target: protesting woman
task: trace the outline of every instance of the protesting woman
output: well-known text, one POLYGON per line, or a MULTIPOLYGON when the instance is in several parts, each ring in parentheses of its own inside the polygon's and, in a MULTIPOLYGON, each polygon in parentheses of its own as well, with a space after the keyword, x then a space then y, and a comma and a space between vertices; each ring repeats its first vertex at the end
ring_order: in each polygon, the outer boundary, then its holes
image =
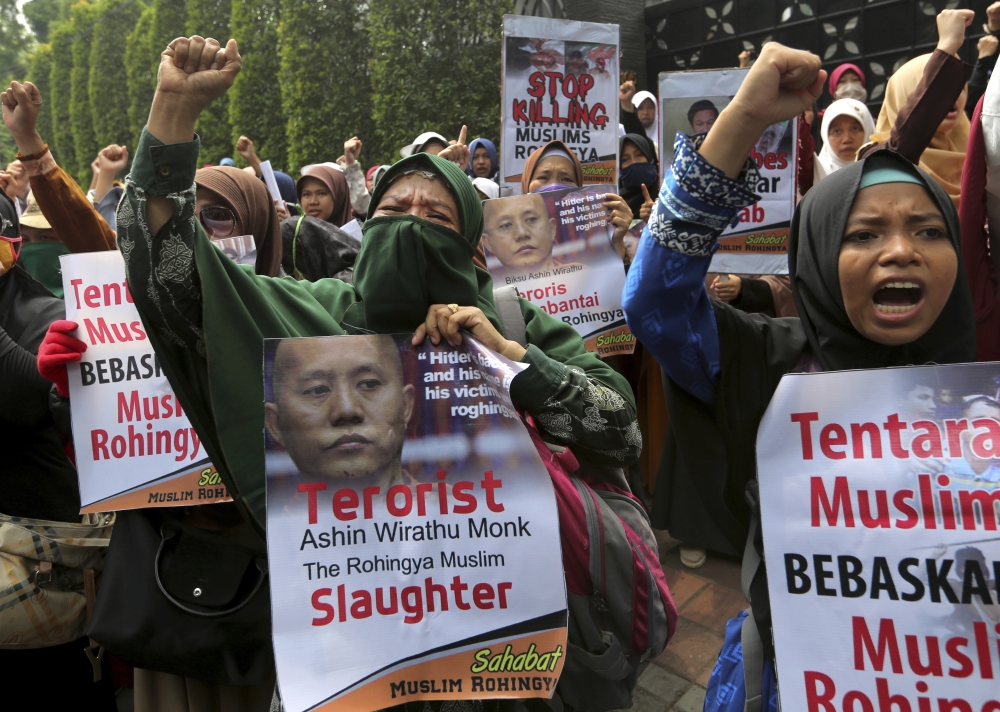
POLYGON ((647 195, 655 195, 659 187, 659 168, 654 144, 645 135, 627 134, 619 140, 620 146, 619 150, 620 164, 619 192, 634 216, 639 216, 647 195), (644 185, 646 189, 646 194, 642 189, 644 185))
POLYGON ((173 387, 245 517, 261 531, 265 520, 262 354, 263 338, 373 333, 414 333, 414 344, 429 336, 434 343, 458 343, 463 328, 490 349, 533 366, 512 379, 512 399, 532 414, 548 436, 571 447, 581 459, 619 468, 636 460, 641 447, 632 394, 625 381, 586 348, 574 329, 522 299, 519 305, 526 324, 528 348, 504 338, 498 328, 489 275, 471 261, 482 232, 482 206, 467 176, 455 164, 423 153, 396 163, 376 185, 371 216, 364 225, 365 241, 354 270, 354 286, 333 278, 312 282, 262 277, 228 259, 212 245, 193 215, 193 181, 199 148, 193 129, 201 110, 230 87, 242 64, 235 40, 225 47, 198 37, 176 39, 164 52, 149 122, 141 138, 119 215, 120 239, 128 276, 144 326, 173 387))
POLYGON ((305 215, 328 222, 339 228, 354 218, 348 183, 344 172, 328 165, 318 164, 305 167, 296 185, 299 203, 305 215))
POLYGON ((822 147, 814 162, 813 186, 835 171, 854 162, 858 151, 875 132, 875 123, 867 107, 861 102, 854 99, 838 99, 829 106, 824 113, 821 127, 822 147))
POLYGON ((887 147, 917 164, 942 186, 957 206, 959 202, 962 172, 968 140, 970 122, 964 110, 967 97, 966 84, 974 68, 956 57, 964 42, 966 27, 975 19, 973 10, 944 10, 937 17, 939 41, 933 54, 918 56, 905 64, 890 78, 871 144, 862 148, 859 159, 887 147))
POLYGON ((496 148, 491 140, 484 138, 478 138, 469 143, 470 161, 466 171, 470 178, 484 178, 496 181, 499 167, 496 148))
POLYGON ((282 259, 282 244, 280 224, 274 204, 264 183, 242 170, 231 167, 211 167, 199 169, 195 175, 196 191, 196 214, 200 223, 212 240, 245 235, 253 235, 257 255, 255 265, 255 273, 270 276, 277 275, 282 259))
MULTIPOLYGON (((765 127, 798 114, 821 93, 824 78, 819 57, 773 43, 766 45, 733 101, 721 113, 716 129, 694 142, 679 134, 672 166, 667 174, 647 232, 643 235, 624 295, 628 324, 654 354, 666 373, 671 429, 665 457, 671 459, 671 479, 658 488, 654 521, 682 538, 693 514, 711 518, 714 537, 738 552, 745 546, 751 512, 743 488, 756 477, 755 441, 758 424, 779 381, 785 373, 964 362, 974 360, 974 320, 969 288, 959 257, 959 225, 954 205, 938 182, 897 154, 885 150, 835 172, 807 194, 793 218, 789 250, 789 268, 800 319, 774 320, 744 313, 708 298, 702 283, 719 235, 743 207, 755 201, 756 165, 745 158, 765 127)), ((750 587, 754 613, 766 650, 772 655, 766 582, 762 566, 750 587)))

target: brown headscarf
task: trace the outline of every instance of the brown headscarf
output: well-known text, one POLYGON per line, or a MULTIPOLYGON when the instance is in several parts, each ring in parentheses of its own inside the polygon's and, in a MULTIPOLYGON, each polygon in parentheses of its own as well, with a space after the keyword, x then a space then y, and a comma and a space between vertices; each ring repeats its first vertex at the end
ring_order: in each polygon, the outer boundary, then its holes
POLYGON ((244 171, 233 167, 213 167, 199 169, 196 173, 195 180, 196 185, 213 191, 221 197, 239 218, 245 231, 253 235, 257 253, 255 272, 260 275, 277 276, 280 267, 282 255, 282 239, 279 219, 269 192, 263 182, 244 171))
POLYGON ((313 165, 307 167, 302 171, 302 175, 296 184, 296 190, 301 204, 302 185, 305 178, 310 177, 322 181, 329 191, 334 201, 334 208, 328 221, 337 227, 341 227, 354 218, 353 211, 350 201, 350 194, 345 175, 341 170, 324 165, 313 165))
MULTIPOLYGON (((920 157, 919 166, 929 174, 948 194, 958 207, 962 175, 970 128, 970 122, 964 111, 959 111, 956 125, 948 133, 938 132, 920 157)), ((874 142, 887 141, 898 114, 920 82, 931 55, 925 54, 910 60, 892 75, 887 83, 885 98, 877 121, 875 134, 871 137, 874 142)))
POLYGON ((552 148, 557 148, 563 150, 571 157, 573 163, 576 182, 578 186, 583 186, 583 174, 581 162, 573 150, 561 141, 554 140, 538 148, 527 158, 521 178, 521 186, 522 194, 527 194, 536 166, 547 149, 552 148))

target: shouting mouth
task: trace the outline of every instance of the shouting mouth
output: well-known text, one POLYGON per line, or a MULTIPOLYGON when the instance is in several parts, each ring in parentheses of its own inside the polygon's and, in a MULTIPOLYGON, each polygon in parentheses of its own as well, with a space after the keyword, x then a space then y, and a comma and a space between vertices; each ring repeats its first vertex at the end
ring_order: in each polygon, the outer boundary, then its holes
POLYGON ((873 296, 874 307, 880 315, 889 316, 900 316, 913 314, 923 301, 923 286, 917 282, 909 281, 892 281, 884 284, 876 290, 873 296))

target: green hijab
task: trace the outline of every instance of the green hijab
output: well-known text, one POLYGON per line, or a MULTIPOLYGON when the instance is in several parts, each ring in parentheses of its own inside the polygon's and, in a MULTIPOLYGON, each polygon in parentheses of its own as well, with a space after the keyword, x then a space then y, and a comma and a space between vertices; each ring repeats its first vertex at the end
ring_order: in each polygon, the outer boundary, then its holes
POLYGON ((411 216, 376 217, 365 222, 362 248, 355 267, 354 286, 333 278, 310 282, 256 275, 250 267, 235 264, 210 243, 199 224, 195 251, 203 297, 203 327, 207 375, 194 355, 151 333, 157 353, 171 354, 164 364, 172 383, 185 385, 184 403, 195 426, 210 439, 205 445, 215 465, 235 481, 248 508, 262 526, 265 518, 263 420, 262 345, 263 339, 335 335, 373 331, 377 333, 410 333, 422 322, 431 303, 477 304, 494 324, 499 324, 492 300, 492 282, 488 273, 473 266, 472 257, 482 233, 482 206, 467 176, 451 162, 421 153, 395 164, 379 182, 370 204, 375 207, 394 178, 412 170, 424 170, 442 178, 456 198, 460 214, 461 233, 411 216))
POLYGON ((420 171, 435 175, 444 182, 457 202, 461 232, 421 219, 406 215, 374 217, 367 220, 363 228, 364 240, 355 266, 353 280, 360 304, 348 314, 347 323, 378 333, 410 332, 425 319, 429 306, 435 304, 477 305, 498 329, 499 324, 492 298, 493 287, 490 275, 472 262, 483 231, 483 214, 480 200, 466 174, 452 162, 421 152, 402 160, 393 165, 377 183, 370 204, 375 208, 395 180, 411 172, 420 171), (363 311, 363 324, 359 319, 358 310, 363 311))

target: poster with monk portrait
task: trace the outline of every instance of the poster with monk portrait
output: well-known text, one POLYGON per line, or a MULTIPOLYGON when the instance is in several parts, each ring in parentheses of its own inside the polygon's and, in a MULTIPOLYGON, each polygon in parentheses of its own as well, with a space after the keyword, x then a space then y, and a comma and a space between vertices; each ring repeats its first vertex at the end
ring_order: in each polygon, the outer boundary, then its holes
MULTIPOLYGON (((728 227, 719 237, 719 249, 714 255, 708 271, 715 273, 754 274, 788 274, 788 236, 797 196, 796 173, 798 149, 797 121, 777 122, 766 129, 750 152, 750 157, 756 165, 757 175, 753 185, 748 185, 758 199, 738 212, 736 223, 728 227)), ((685 135, 697 141, 712 130, 716 120, 735 95, 749 71, 745 69, 718 69, 660 73, 659 78, 661 156, 670 156, 678 135, 685 135)), ((671 162, 660 160, 661 182, 671 162)))
POLYGON ((484 201, 484 229, 482 241, 494 287, 515 286, 519 295, 550 315, 574 327, 583 339, 588 350, 602 357, 633 353, 636 342, 626 323, 622 305, 625 271, 622 258, 612 244, 614 229, 604 205, 605 187, 589 187, 580 189, 563 189, 484 201))
POLYGON ((278 684, 286 711, 365 712, 423 700, 551 698, 566 658, 567 610, 557 507, 551 480, 509 396, 510 380, 526 366, 506 360, 466 336, 460 346, 411 345, 411 335, 359 335, 266 340, 264 354, 267 525, 274 646, 278 684))

